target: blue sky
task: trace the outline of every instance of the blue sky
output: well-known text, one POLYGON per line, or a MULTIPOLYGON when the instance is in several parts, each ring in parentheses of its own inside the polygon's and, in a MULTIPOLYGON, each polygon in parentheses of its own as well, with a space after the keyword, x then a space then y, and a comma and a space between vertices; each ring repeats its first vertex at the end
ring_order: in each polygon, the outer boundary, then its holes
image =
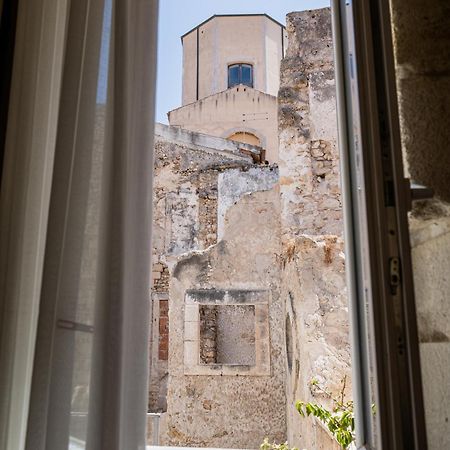
POLYGON ((182 48, 180 36, 208 18, 212 15, 221 14, 267 13, 281 23, 285 23, 285 17, 288 12, 320 8, 329 5, 329 0, 160 0, 159 24, 158 62, 156 120, 163 123, 167 123, 167 112, 181 105, 182 48))

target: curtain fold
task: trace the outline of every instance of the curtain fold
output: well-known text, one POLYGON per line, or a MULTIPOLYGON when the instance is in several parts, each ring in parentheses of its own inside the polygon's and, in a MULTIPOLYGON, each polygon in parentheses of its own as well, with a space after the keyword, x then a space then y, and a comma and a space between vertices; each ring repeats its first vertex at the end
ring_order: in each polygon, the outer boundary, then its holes
POLYGON ((92 385, 93 391, 91 406, 97 409, 101 404, 100 422, 89 429, 88 448, 128 449, 145 448, 148 370, 148 347, 150 327, 149 299, 150 289, 150 265, 151 247, 150 243, 152 200, 151 174, 153 167, 153 123, 157 12, 156 2, 140 0, 131 2, 115 1, 113 9, 110 72, 107 104, 106 133, 108 152, 104 167, 107 171, 104 181, 100 235, 103 239, 99 272, 103 281, 99 304, 101 309, 97 315, 103 319, 102 327, 104 331, 94 350, 95 359, 99 362, 92 385), (97 394, 102 401, 96 401, 97 394))
POLYGON ((151 324, 149 316, 151 214, 157 17, 157 0, 78 0, 71 2, 70 8, 48 227, 26 447, 30 450, 93 449, 128 450, 145 448, 148 366, 148 338, 151 324))

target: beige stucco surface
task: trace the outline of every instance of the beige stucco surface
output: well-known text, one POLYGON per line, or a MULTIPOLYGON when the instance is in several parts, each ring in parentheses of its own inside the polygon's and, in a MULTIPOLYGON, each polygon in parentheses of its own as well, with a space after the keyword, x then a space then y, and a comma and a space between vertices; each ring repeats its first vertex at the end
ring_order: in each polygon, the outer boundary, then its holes
POLYGON ((220 137, 227 138, 238 132, 245 132, 253 134, 260 140, 262 146, 266 151, 266 158, 270 163, 278 161, 277 99, 273 96, 249 87, 240 85, 223 91, 171 111, 169 115, 169 124, 185 129, 220 137))
POLYGON ((249 15, 243 16, 236 15, 232 16, 216 16, 198 27, 198 63, 199 67, 198 76, 198 97, 197 93, 197 28, 182 38, 183 46, 183 97, 182 104, 185 105, 228 89, 228 65, 236 63, 243 63, 252 64, 254 68, 254 88, 263 92, 276 96, 279 85, 279 70, 283 47, 287 42, 282 43, 282 32, 286 40, 286 33, 278 23, 263 15, 249 15))
POLYGON ((283 26, 265 15, 233 15, 229 16, 215 16, 182 37, 183 47, 183 85, 182 106, 168 113, 170 125, 178 126, 185 129, 220 137, 228 138, 233 135, 235 139, 255 143, 257 139, 266 151, 266 158, 270 163, 278 161, 277 108, 277 96, 279 85, 280 62, 287 45, 287 33, 283 26), (253 68, 253 86, 238 86, 228 89, 228 66, 237 63, 251 64, 253 68), (241 132, 256 136, 242 137, 241 132))

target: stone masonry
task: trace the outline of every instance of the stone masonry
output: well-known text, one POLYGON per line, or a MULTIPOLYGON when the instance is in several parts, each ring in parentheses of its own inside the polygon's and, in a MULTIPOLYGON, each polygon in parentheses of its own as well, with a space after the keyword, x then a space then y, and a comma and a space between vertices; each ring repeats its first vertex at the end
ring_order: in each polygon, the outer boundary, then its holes
MULTIPOLYGON (((338 153, 330 9, 291 13, 287 17, 288 49, 281 66, 278 106, 279 144, 278 167, 261 166, 261 149, 159 125, 156 141, 154 256, 152 297, 154 329, 150 400, 153 410, 165 411, 161 426, 161 444, 181 446, 255 448, 265 439, 311 450, 339 450, 326 429, 314 418, 301 419, 294 407, 296 399, 330 405, 326 392, 351 398, 350 353, 338 153)), ((448 448, 449 425, 444 398, 448 397, 449 336, 448 315, 448 251, 450 243, 450 195, 444 162, 448 162, 448 88, 448 61, 441 58, 442 47, 448 40, 447 7, 440 1, 410 3, 396 0, 391 4, 403 150, 407 169, 413 179, 435 189, 436 199, 416 203, 410 217, 411 241, 422 362, 429 448, 448 448)))
POLYGON ((282 246, 281 295, 285 304, 287 372, 286 388, 287 398, 287 436, 289 443, 300 448, 323 449, 339 448, 317 420, 300 418, 294 407, 296 400, 311 401, 330 406, 330 400, 320 389, 338 395, 346 379, 345 395, 351 399, 349 333, 345 278, 345 261, 342 236, 343 230, 340 190, 332 42, 330 9, 325 9, 287 14, 287 27, 289 43, 286 58, 282 61, 279 97, 280 177, 282 246), (320 390, 310 383, 317 380, 320 390))
POLYGON ((231 448, 257 448, 265 437, 277 442, 284 442, 286 438, 286 426, 283 306, 279 292, 280 266, 278 256, 280 252, 279 192, 275 185, 271 190, 249 193, 230 208, 225 216, 223 239, 207 249, 182 256, 173 268, 170 286, 170 321, 175 330, 183 330, 178 333, 171 333, 169 351, 169 380, 167 422, 167 432, 161 441, 167 445, 231 448), (220 332, 231 345, 221 356, 220 332), (207 327, 208 348, 198 335, 207 327), (205 312, 207 316, 203 322, 198 310, 205 312), (220 322, 221 308, 227 319, 220 322))
POLYGON ((149 408, 152 412, 161 412, 160 443, 173 445, 254 448, 267 436, 279 441, 285 439, 284 367, 281 360, 283 339, 281 306, 278 294, 278 270, 276 265, 279 241, 278 171, 276 167, 259 163, 264 154, 261 148, 157 124, 155 144, 153 262, 152 273, 152 319, 154 324, 151 345, 151 369, 149 408), (199 255, 210 260, 211 272, 201 265, 199 277, 189 275, 188 267, 195 267, 199 255), (230 215, 234 210, 233 223, 230 232, 230 215))
POLYGON ((273 442, 286 442, 299 448, 332 450, 338 447, 324 427, 312 418, 302 419, 294 408, 295 400, 314 401, 330 406, 330 401, 321 388, 337 396, 345 385, 345 395, 350 398, 351 389, 347 307, 337 140, 330 14, 329 9, 288 14, 287 25, 289 40, 286 57, 282 62, 278 103, 279 113, 279 167, 264 165, 263 149, 171 127, 157 125, 155 147, 153 273, 152 301, 154 330, 152 340, 152 373, 149 402, 151 410, 163 412, 159 435, 161 445, 234 448, 257 448, 266 437, 273 442), (321 389, 310 384, 315 379, 321 389))
POLYGON ((217 203, 219 178, 221 173, 233 169, 239 172, 254 166, 253 159, 258 159, 260 149, 244 144, 237 144, 229 141, 157 124, 155 140, 154 185, 153 197, 154 211, 153 218, 152 317, 153 329, 150 343, 151 351, 151 370, 149 400, 149 411, 154 412, 164 412, 167 408, 168 355, 170 330, 169 315, 170 302, 169 298, 170 266, 180 254, 191 251, 206 248, 216 242, 217 230, 217 203), (242 154, 243 149, 247 154, 242 154))

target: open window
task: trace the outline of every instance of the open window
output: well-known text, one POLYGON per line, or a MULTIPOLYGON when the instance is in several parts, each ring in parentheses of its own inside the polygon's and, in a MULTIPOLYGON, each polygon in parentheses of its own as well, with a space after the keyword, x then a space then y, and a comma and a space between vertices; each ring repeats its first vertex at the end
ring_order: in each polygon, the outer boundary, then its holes
MULTIPOLYGON (((145 424, 149 316, 154 321, 152 371, 163 379, 168 362, 174 365, 172 397, 179 409, 172 415, 178 422, 170 428, 179 444, 206 443, 187 434, 235 417, 242 429, 210 434, 216 447, 221 437, 230 448, 256 448, 232 442, 236 435, 247 437, 283 426, 285 385, 296 387, 302 362, 309 364, 323 336, 302 339, 298 316, 312 330, 317 322, 340 344, 344 333, 336 333, 347 304, 329 304, 331 295, 344 301, 345 283, 340 277, 346 267, 350 302, 356 447, 362 449, 421 449, 448 448, 448 364, 449 352, 447 268, 450 241, 448 176, 438 168, 450 167, 436 148, 445 148, 445 132, 432 132, 442 115, 443 89, 430 89, 433 80, 447 73, 426 59, 424 51, 414 66, 402 54, 401 80, 395 78, 389 1, 363 2, 333 0, 334 41, 320 47, 335 50, 335 66, 325 66, 315 50, 307 53, 321 69, 301 76, 296 65, 291 73, 294 86, 281 88, 284 137, 294 149, 278 167, 256 167, 228 141, 220 148, 200 149, 203 137, 196 137, 191 160, 185 146, 189 131, 171 130, 166 147, 159 142, 163 173, 173 187, 175 178, 168 168, 166 150, 176 151, 174 167, 182 166, 177 196, 157 197, 163 224, 173 221, 166 235, 153 233, 169 256, 177 256, 176 267, 157 260, 150 266, 149 192, 156 192, 150 178, 156 49, 157 2, 90 1, 40 0, 19 4, 10 112, 7 125, 0 219, 2 249, 0 299, 0 447, 11 449, 144 448, 145 424), (317 209, 301 209, 301 231, 280 250, 280 239, 274 231, 279 227, 277 181, 286 191, 283 201, 302 196, 293 206, 304 208, 307 192, 298 180, 302 177, 316 190, 338 191, 333 154, 339 146, 342 175, 342 195, 346 228, 344 252, 341 240, 331 239, 325 225, 341 218, 336 198, 326 197, 327 220, 317 221, 317 209), (398 117, 415 131, 408 138, 410 173, 435 190, 441 201, 409 212, 413 199, 427 199, 404 178, 398 117), (325 96, 336 79, 339 143, 324 138, 330 124, 332 97, 325 96), (396 82, 403 90, 405 111, 397 112, 396 82), (149 272, 153 277, 153 311, 149 311, 149 272), (101 69, 103 62, 113 80, 106 89, 101 69), (291 170, 299 160, 300 169, 277 179, 277 169, 291 170), (247 398, 251 408, 238 407, 232 396, 247 398), (310 223, 319 228, 323 239, 311 239, 310 223), (191 404, 203 426, 192 426, 191 404), (193 248, 195 236, 200 244, 187 256, 181 247, 193 248), (255 414, 258 428, 248 422, 249 411, 255 414), (168 278, 173 266, 174 284, 168 290, 168 278), (111 58, 101 58, 102 48, 111 52, 111 58), (173 137, 185 139, 176 150, 173 137), (174 346, 169 347, 169 317, 174 346), (154 361, 162 362, 160 372, 155 371, 154 361), (295 358, 299 347, 307 357, 295 358), (316 118, 326 126, 313 128, 316 118), (300 107, 292 100, 299 93, 300 107)), ((253 65, 238 62, 228 66, 228 88, 240 84, 253 87, 253 65)), ((396 26, 395 42, 406 46, 404 27, 396 26)), ((397 11, 421 10, 399 0, 393 3, 397 11)), ((250 133, 237 131, 227 139, 258 139, 250 133)), ((241 118, 265 121, 270 115, 258 112, 241 118)), ((311 31, 317 33, 318 13, 310 13, 311 31)), ((435 28, 427 53, 438 43, 435 28)), ((294 229, 293 213, 281 216, 294 229)), ((428 5, 424 16, 439 15, 428 5)), ((192 45, 198 45, 201 33, 198 28, 192 45)), ((164 402, 156 403, 155 410, 164 410, 164 402)), ((409 53, 421 44, 416 38, 409 53)), ((291 62, 305 64, 297 55, 291 62)), ((228 129, 242 130, 240 123, 228 129)))

